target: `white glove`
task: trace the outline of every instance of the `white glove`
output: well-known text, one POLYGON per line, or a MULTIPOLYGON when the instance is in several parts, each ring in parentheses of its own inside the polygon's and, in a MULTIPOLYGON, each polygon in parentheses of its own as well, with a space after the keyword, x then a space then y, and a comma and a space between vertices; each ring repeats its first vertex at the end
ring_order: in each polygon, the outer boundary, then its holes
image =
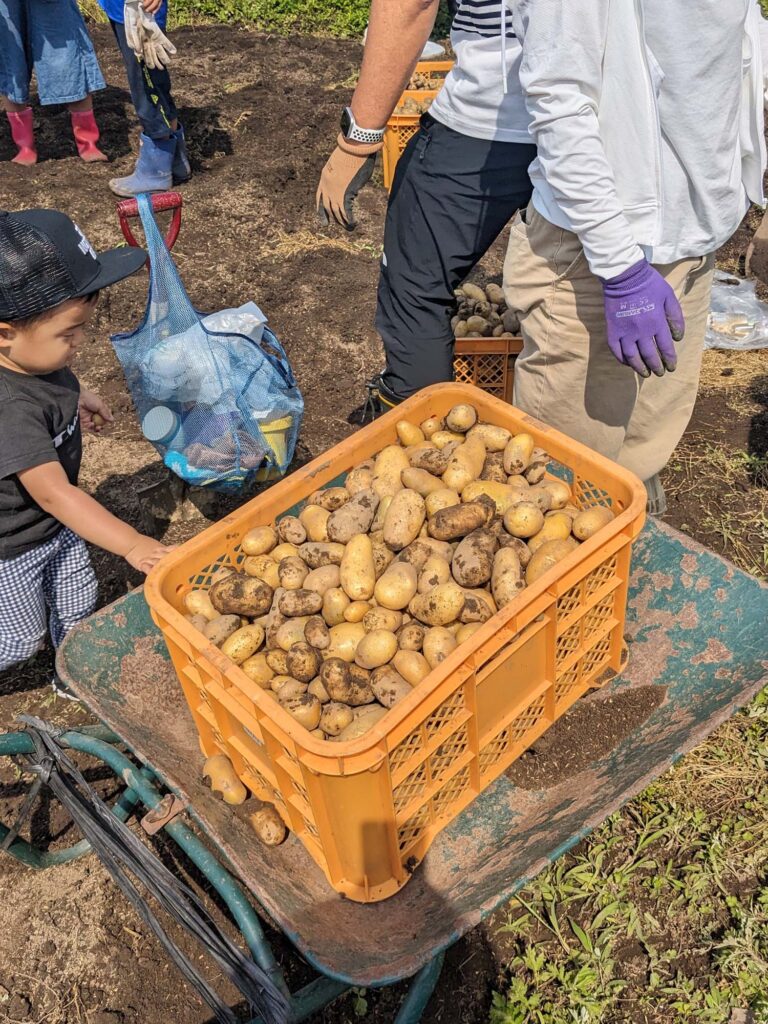
POLYGON ((141 0, 124 0, 124 21, 126 40, 138 59, 144 62, 150 69, 162 69, 169 65, 172 58, 177 52, 175 47, 161 30, 154 16, 144 11, 141 0))

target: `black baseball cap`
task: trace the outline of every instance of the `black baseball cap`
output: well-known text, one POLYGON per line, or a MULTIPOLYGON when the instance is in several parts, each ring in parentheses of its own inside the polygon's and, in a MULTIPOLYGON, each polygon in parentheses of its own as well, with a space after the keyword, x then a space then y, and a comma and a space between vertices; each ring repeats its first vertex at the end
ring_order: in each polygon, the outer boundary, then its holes
POLYGON ((146 253, 141 248, 124 246, 98 254, 80 228, 67 216, 59 211, 47 209, 32 209, 14 213, 0 212, 0 320, 8 321, 21 320, 43 313, 68 300, 85 296, 115 283, 137 272, 146 262, 146 253))

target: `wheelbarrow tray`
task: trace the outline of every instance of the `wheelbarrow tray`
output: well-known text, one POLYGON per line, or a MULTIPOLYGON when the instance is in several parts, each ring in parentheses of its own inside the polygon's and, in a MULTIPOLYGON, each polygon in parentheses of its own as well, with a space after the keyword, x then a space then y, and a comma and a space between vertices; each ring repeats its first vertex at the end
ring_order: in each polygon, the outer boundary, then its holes
POLYGON ((257 841, 243 812, 215 798, 200 778, 202 762, 197 735, 162 640, 139 590, 104 608, 71 632, 58 654, 60 676, 111 729, 181 797, 190 801, 190 812, 264 910, 309 961, 325 974, 359 986, 384 985, 412 975, 454 942, 700 742, 768 682, 768 588, 673 529, 651 521, 635 545, 627 622, 628 668, 605 688, 608 693, 655 684, 667 687, 663 702, 607 755, 549 789, 524 792, 503 775, 441 833, 405 888, 387 901, 366 905, 348 901, 332 890, 301 844, 292 836, 279 848, 267 849, 257 841))

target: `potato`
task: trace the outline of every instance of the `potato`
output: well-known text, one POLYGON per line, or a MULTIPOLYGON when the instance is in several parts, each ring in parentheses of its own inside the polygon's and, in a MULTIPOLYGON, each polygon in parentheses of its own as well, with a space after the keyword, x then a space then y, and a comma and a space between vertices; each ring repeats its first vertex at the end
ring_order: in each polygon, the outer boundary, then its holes
POLYGON ((244 561, 242 567, 247 575, 261 579, 274 589, 280 586, 278 565, 270 555, 260 555, 256 556, 249 556, 244 561))
POLYGON ((464 435, 446 430, 441 430, 431 436, 430 441, 440 450, 445 449, 448 445, 461 444, 464 440, 464 435))
POLYGON ((435 476, 441 476, 447 468, 451 452, 445 449, 440 449, 432 446, 408 453, 411 468, 428 472, 435 476))
POLYGON ((460 492, 472 481, 478 478, 482 471, 486 456, 485 444, 477 437, 465 439, 463 444, 459 445, 452 454, 447 468, 442 476, 444 486, 460 492))
POLYGON ((347 662, 354 662, 357 646, 366 634, 362 623, 349 623, 343 622, 330 628, 330 644, 324 654, 329 657, 337 657, 347 662))
POLYGON ((542 528, 532 537, 528 541, 529 550, 534 554, 546 543, 553 540, 565 540, 571 535, 572 521, 569 516, 562 513, 557 512, 547 516, 543 522, 542 528))
POLYGON ((339 735, 333 738, 331 742, 346 742, 359 739, 381 720, 387 713, 387 709, 378 705, 374 705, 369 707, 358 709, 360 713, 356 714, 351 724, 344 729, 339 735))
POLYGON ((275 674, 267 662, 265 653, 262 652, 254 655, 244 661, 240 667, 249 679, 261 688, 264 689, 268 688, 271 680, 275 674))
POLYGON ((527 468, 530 462, 535 445, 534 439, 530 434, 520 433, 511 438, 504 450, 504 469, 509 475, 516 474, 522 474, 527 468))
POLYGON ((377 580, 383 574, 394 559, 394 553, 382 542, 372 541, 372 545, 375 575, 377 580))
POLYGON ((274 561, 278 563, 285 558, 299 556, 299 548, 295 545, 286 542, 282 542, 275 547, 270 554, 274 561))
POLYGON ((266 662, 272 671, 274 675, 282 676, 289 675, 287 659, 287 652, 281 648, 277 648, 266 652, 266 662))
POLYGON ((462 502, 469 503, 474 502, 484 497, 494 502, 495 506, 494 512, 503 516, 511 506, 521 500, 520 489, 511 485, 489 480, 480 480, 471 481, 461 492, 462 502))
POLYGON ((522 568, 526 568, 532 556, 532 552, 526 543, 521 539, 510 536, 503 531, 502 534, 498 539, 500 547, 510 547, 514 550, 518 557, 522 568))
POLYGON ((520 538, 525 539, 535 536, 544 526, 544 515, 534 502, 524 501, 511 506, 504 515, 504 527, 510 535, 520 538))
POLYGON ((221 647, 222 653, 239 665, 255 654, 264 642, 265 631, 261 625, 252 624, 238 629, 225 640, 221 647))
POLYGON ((302 585, 304 589, 312 590, 318 593, 322 596, 326 591, 340 586, 340 573, 338 565, 324 565, 319 568, 311 570, 305 578, 302 585))
POLYGON ((219 648, 234 632, 240 628, 241 622, 240 616, 236 615, 223 615, 209 621, 204 619, 205 625, 202 631, 208 640, 219 648))
POLYGON ((412 687, 390 664, 376 670, 371 676, 371 686, 376 698, 385 708, 389 709, 412 692, 412 687))
POLYGON ((212 792, 220 794, 225 803, 232 805, 242 804, 246 800, 248 793, 247 789, 239 779, 229 758, 224 755, 214 755, 206 759, 203 766, 203 778, 207 777, 210 781, 212 792))
POLYGON ((366 633, 358 644, 354 661, 361 667, 370 670, 380 667, 390 662, 398 650, 398 641, 394 634, 381 628, 366 633))
POLYGON ((464 594, 460 587, 452 581, 438 586, 428 593, 416 596, 409 604, 409 611, 418 620, 431 626, 444 626, 458 619, 464 604, 464 594))
POLYGON ((380 607, 374 607, 365 615, 362 621, 364 629, 368 632, 378 629, 383 629, 395 634, 400 628, 403 621, 403 617, 401 612, 380 607))
POLYGON ((373 473, 371 469, 363 466, 352 469, 347 475, 344 485, 350 496, 352 496, 361 491, 371 489, 373 484, 373 473))
POLYGON ((506 485, 508 481, 508 477, 503 466, 503 453, 489 453, 486 457, 480 479, 486 481, 490 481, 506 485))
POLYGON ((331 512, 341 507, 350 497, 349 491, 344 487, 332 487, 313 492, 307 499, 307 505, 316 505, 331 512))
POLYGON ((330 636, 328 627, 323 618, 317 614, 309 618, 306 624, 304 633, 306 641, 313 648, 320 651, 325 650, 330 644, 330 636))
POLYGON ((593 507, 579 513, 573 520, 573 534, 579 541, 586 541, 612 521, 614 517, 612 510, 607 507, 593 507))
POLYGON ((429 417, 420 424, 420 428, 426 438, 431 438, 434 433, 444 429, 444 420, 438 417, 429 417))
POLYGON ((276 630, 276 639, 277 645, 287 653, 294 644, 304 641, 304 630, 307 621, 307 617, 292 617, 285 622, 276 630))
POLYGON ((359 534, 351 538, 346 546, 340 567, 340 574, 341 586, 351 601, 365 601, 373 596, 376 579, 372 543, 369 537, 363 534, 359 534))
POLYGON ((352 623, 361 622, 367 613, 371 608, 371 604, 366 601, 357 601, 349 603, 344 612, 344 621, 352 623))
POLYGON ((464 624, 477 622, 482 623, 488 620, 497 610, 491 596, 485 590, 465 590, 465 597, 464 606, 460 615, 460 622, 464 624))
POLYGON ((309 683, 318 675, 322 661, 320 654, 305 641, 294 644, 287 653, 287 664, 289 675, 303 683, 309 683))
POLYGON ((482 627, 483 623, 479 622, 471 622, 462 625, 455 636, 458 646, 470 638, 482 627))
POLYGON ((375 698, 368 679, 359 678, 351 674, 349 665, 341 658, 331 658, 323 663, 320 677, 324 687, 332 700, 347 704, 356 707, 371 703, 375 698))
POLYGON ((456 637, 449 631, 443 627, 434 627, 426 630, 422 652, 431 670, 435 668, 456 649, 457 643, 456 637))
POLYGON ((302 589, 310 570, 306 563, 298 556, 290 556, 281 560, 278 565, 278 575, 281 587, 288 591, 302 589))
POLYGON ((299 519, 306 532, 308 542, 325 543, 332 539, 328 532, 328 525, 330 517, 335 514, 319 506, 307 505, 300 512, 299 519))
POLYGON ((298 550, 299 557, 313 570, 324 566, 333 565, 340 566, 344 553, 344 546, 336 543, 304 543, 298 550))
POLYGON ((571 538, 558 540, 551 540, 542 545, 534 554, 526 570, 526 582, 529 586, 534 583, 549 571, 552 567, 572 553, 578 546, 578 542, 571 538))
POLYGON ((306 541, 307 537, 307 532, 302 522, 295 516, 287 515, 280 519, 277 524, 277 532, 282 541, 298 546, 306 541))
POLYGON ((234 614, 254 618, 264 614, 270 609, 273 597, 273 588, 260 579, 247 576, 243 573, 234 573, 216 582, 210 589, 209 594, 211 603, 216 610, 222 614, 234 614))
POLYGON ((261 526, 252 529, 245 534, 241 543, 241 550, 246 555, 259 555, 268 553, 275 547, 278 542, 278 537, 274 528, 270 526, 261 526))
POLYGON ((341 588, 331 588, 323 594, 322 616, 326 624, 331 627, 338 625, 344 621, 344 612, 351 602, 349 598, 341 588))
POLYGON ((319 727, 326 736, 337 736, 352 723, 354 716, 351 706, 333 701, 325 704, 320 717, 319 727))
POLYGON ((287 829, 277 810, 271 805, 267 804, 260 809, 249 815, 249 822, 257 837, 263 844, 269 847, 280 845, 285 839, 287 835, 287 829))
POLYGON ((509 430, 503 427, 487 423, 478 423, 472 427, 468 433, 468 437, 478 437, 483 443, 488 453, 502 453, 511 439, 511 434, 509 430))
POLYGON ((312 730, 318 727, 322 711, 322 706, 319 700, 308 692, 301 695, 289 698, 281 702, 282 707, 301 725, 306 729, 312 730))
POLYGON ((407 488, 400 491, 393 497, 385 518, 383 530, 383 541, 392 551, 400 551, 414 541, 418 536, 426 516, 426 509, 424 501, 420 494, 413 490, 407 488))
POLYGON ((392 666, 412 687, 417 685, 430 673, 430 667, 426 659, 420 652, 411 650, 398 650, 392 660, 392 666))
POLYGON ((275 676, 271 683, 271 689, 277 696, 278 701, 282 703, 287 700, 301 696, 308 691, 308 685, 289 676, 275 676))
POLYGON ((410 464, 407 455, 403 449, 397 445, 391 445, 386 447, 377 455, 374 466, 373 479, 373 489, 380 498, 386 495, 393 495, 402 489, 401 475, 403 470, 409 468, 410 464))
POLYGON ((401 444, 404 448, 424 442, 425 436, 423 432, 420 428, 406 420, 400 420, 396 425, 396 431, 401 444))
POLYGON ((557 479, 549 478, 542 481, 539 486, 550 493, 551 497, 551 501, 550 508, 554 510, 562 509, 572 501, 572 494, 570 486, 564 481, 557 479))
POLYGON ((485 286, 485 292, 488 299, 491 303, 498 305, 505 305, 505 298, 503 288, 494 283, 490 283, 485 286))
POLYGON ((418 579, 416 569, 409 562, 394 561, 375 583, 374 596, 377 603, 386 609, 399 611, 407 607, 416 592, 418 579))
POLYGON ((448 430, 460 433, 465 433, 471 429, 477 422, 477 413, 474 407, 468 404, 456 404, 448 413, 445 418, 446 426, 448 430))
POLYGON ((405 624, 397 631, 396 636, 398 646, 400 650, 421 651, 426 631, 424 627, 414 621, 405 624))
POLYGON ((509 546, 501 549, 495 555, 493 565, 493 572, 491 580, 491 590, 494 600, 499 608, 503 608, 516 598, 525 585, 522 576, 522 570, 518 556, 515 550, 509 546))
POLYGON ((437 511, 428 524, 430 536, 438 540, 447 541, 461 538, 488 524, 496 511, 493 501, 485 496, 484 500, 475 500, 462 505, 448 507, 437 511))
POLYGON ((542 512, 547 513, 552 507, 553 494, 541 484, 529 487, 525 495, 525 499, 536 504, 542 512))
POLYGON ((428 517, 430 518, 442 509, 461 504, 459 493, 447 488, 442 488, 433 492, 426 496, 425 503, 428 517))
POLYGON ((419 494, 424 498, 431 493, 444 490, 445 486, 441 479, 426 470, 412 467, 402 472, 401 476, 402 482, 404 487, 419 494))
POLYGON ((323 597, 316 592, 304 589, 297 589, 293 590, 286 590, 279 599, 278 606, 281 613, 287 617, 303 616, 307 617, 317 615, 321 610, 323 603, 323 597))
POLYGON ((492 329, 489 322, 485 317, 478 315, 472 315, 467 318, 466 323, 467 329, 469 336, 490 336, 492 329))
POLYGON ((435 555, 430 555, 424 565, 418 579, 417 592, 422 594, 428 592, 435 587, 441 584, 449 582, 451 578, 451 565, 444 559, 435 555))
POLYGON ((379 501, 373 520, 371 524, 369 533, 372 535, 383 530, 386 514, 392 501, 392 495, 385 495, 385 497, 379 501))
POLYGON ((524 474, 525 478, 529 484, 534 485, 539 483, 544 479, 547 469, 549 458, 546 452, 540 448, 534 448, 530 463, 524 474))
POLYGON ((325 704, 329 702, 331 698, 326 689, 322 679, 318 676, 309 683, 307 691, 317 697, 321 704, 325 704))
POLYGON ((420 536, 401 551, 397 556, 396 561, 411 564, 417 572, 420 572, 433 552, 430 545, 420 536))
POLYGON ((328 538, 332 541, 346 545, 355 535, 367 533, 371 528, 379 502, 379 496, 372 490, 362 490, 353 496, 348 502, 335 512, 331 513, 327 523, 328 538))
POLYGON ((267 614, 257 619, 257 622, 262 625, 265 630, 265 647, 271 649, 278 647, 276 638, 277 632, 281 625, 288 620, 280 613, 278 605, 279 599, 283 592, 283 588, 277 588, 274 592, 274 597, 272 606, 267 614))
POLYGON ((200 590, 192 590, 185 595, 183 603, 186 610, 193 615, 202 615, 209 621, 219 617, 220 613, 213 605, 208 592, 200 590))
POLYGON ((486 293, 481 287, 471 282, 464 282, 461 287, 460 291, 467 299, 471 300, 473 304, 478 301, 482 302, 486 300, 486 293))
POLYGON ((451 564, 451 570, 454 580, 463 587, 476 588, 486 584, 491 578, 494 556, 497 546, 496 538, 489 529, 481 529, 472 532, 461 541, 455 551, 451 564))

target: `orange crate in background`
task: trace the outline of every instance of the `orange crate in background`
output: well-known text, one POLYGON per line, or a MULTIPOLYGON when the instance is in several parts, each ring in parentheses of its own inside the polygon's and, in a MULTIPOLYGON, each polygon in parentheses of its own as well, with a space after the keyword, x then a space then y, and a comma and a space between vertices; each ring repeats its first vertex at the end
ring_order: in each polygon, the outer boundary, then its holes
POLYGON ((427 388, 169 554, 149 576, 144 591, 156 625, 162 630, 206 756, 224 752, 244 783, 258 797, 272 802, 326 875, 331 887, 356 901, 369 902, 386 898, 405 885, 436 835, 545 732, 588 688, 600 685, 621 667, 631 547, 644 522, 646 495, 643 485, 630 473, 507 404, 472 386, 452 383, 427 388), (315 739, 186 620, 182 603, 186 591, 207 586, 217 568, 242 563, 241 541, 246 531, 297 510, 313 490, 339 481, 354 466, 397 441, 396 422, 403 417, 417 424, 430 416, 443 416, 459 401, 474 404, 482 420, 529 433, 572 478, 575 502, 581 507, 611 505, 615 519, 496 614, 360 739, 342 744, 315 739))
POLYGON ((454 354, 454 373, 456 382, 472 384, 490 394, 507 402, 512 403, 515 358, 522 351, 523 343, 522 338, 465 337, 456 339, 454 354))
MULTIPOLYGON (((384 186, 389 191, 392 185, 396 165, 407 144, 419 129, 420 114, 393 114, 387 123, 382 154, 384 186)), ((422 89, 407 89, 398 100, 398 107, 409 98, 420 100, 428 98, 433 100, 437 95, 447 74, 453 66, 453 60, 418 62, 413 77, 421 76, 428 81, 431 87, 422 89)))

